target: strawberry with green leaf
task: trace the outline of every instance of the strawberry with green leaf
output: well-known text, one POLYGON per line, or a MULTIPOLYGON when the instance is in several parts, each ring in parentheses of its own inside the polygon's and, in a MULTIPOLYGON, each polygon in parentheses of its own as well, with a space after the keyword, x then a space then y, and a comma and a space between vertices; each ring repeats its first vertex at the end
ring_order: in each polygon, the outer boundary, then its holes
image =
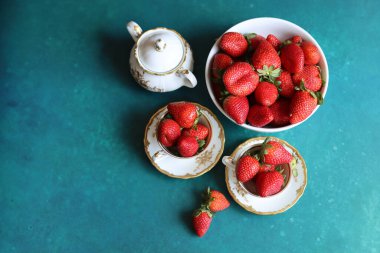
POLYGON ((270 137, 267 137, 263 143, 261 147, 260 154, 260 161, 267 164, 277 165, 289 163, 291 162, 293 158, 292 154, 287 151, 280 142, 274 140, 270 140, 270 137))
POLYGON ((200 205, 202 206, 198 209, 194 211, 193 216, 193 226, 196 233, 199 237, 203 237, 205 235, 209 228, 211 224, 213 216, 213 212, 212 212, 208 209, 206 205, 200 205))
POLYGON ((207 206, 210 210, 212 212, 218 212, 224 210, 230 206, 230 204, 226 197, 220 192, 216 190, 211 190, 209 186, 204 197, 205 198, 205 202, 207 206))

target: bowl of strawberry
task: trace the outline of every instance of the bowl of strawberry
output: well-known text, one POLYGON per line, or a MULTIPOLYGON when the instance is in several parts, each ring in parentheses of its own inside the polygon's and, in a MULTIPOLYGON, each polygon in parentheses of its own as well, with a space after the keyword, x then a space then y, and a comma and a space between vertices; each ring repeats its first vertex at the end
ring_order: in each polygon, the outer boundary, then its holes
POLYGON ((208 108, 196 103, 184 101, 170 103, 157 111, 150 119, 145 129, 144 144, 146 154, 153 165, 162 173, 170 177, 186 179, 196 177, 205 173, 214 167, 219 160, 223 152, 225 139, 223 127, 217 118, 208 108))
POLYGON ((235 123, 249 129, 260 132, 279 132, 295 127, 311 117, 322 103, 327 91, 329 78, 328 65, 324 54, 317 42, 307 31, 291 22, 275 18, 255 18, 240 23, 227 30, 214 44, 209 54, 206 65, 205 74, 208 91, 214 103, 222 113, 235 123))
POLYGON ((224 156, 222 160, 226 167, 226 179, 227 187, 231 195, 237 203, 247 210, 254 213, 264 215, 281 213, 293 206, 303 194, 307 183, 307 170, 304 160, 297 150, 288 143, 283 140, 273 137, 258 137, 250 139, 238 146, 230 156, 224 156))

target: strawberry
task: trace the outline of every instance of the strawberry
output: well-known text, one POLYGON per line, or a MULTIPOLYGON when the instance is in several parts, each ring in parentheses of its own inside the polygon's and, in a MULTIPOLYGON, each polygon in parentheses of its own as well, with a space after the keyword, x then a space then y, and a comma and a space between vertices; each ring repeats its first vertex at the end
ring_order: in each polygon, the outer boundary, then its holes
POLYGON ((266 39, 275 49, 277 51, 279 48, 281 44, 281 42, 275 35, 271 34, 269 34, 266 39))
POLYGON ((261 197, 265 197, 273 195, 281 191, 282 186, 284 182, 284 179, 281 173, 277 171, 273 171, 269 172, 259 173, 256 179, 256 188, 257 192, 261 197))
POLYGON ((181 135, 178 140, 177 143, 177 147, 179 154, 183 157, 190 157, 194 155, 195 155, 198 150, 199 146, 197 139, 193 136, 191 136, 181 135))
POLYGON ((259 77, 257 73, 253 70, 250 64, 245 62, 237 62, 227 68, 223 76, 223 81, 225 85, 227 91, 233 95, 240 96, 246 96, 252 93, 256 88, 259 81, 259 77))
POLYGON ((252 63, 255 69, 263 69, 264 64, 265 65, 270 67, 271 65, 275 69, 279 68, 281 66, 281 62, 280 58, 277 53, 277 52, 270 43, 265 40, 262 40, 255 51, 252 56, 252 63))
POLYGON ((181 130, 179 124, 175 121, 171 119, 165 119, 160 122, 160 123, 158 127, 158 132, 157 136, 160 143, 166 147, 171 147, 180 136, 181 134, 181 130))
POLYGON ((254 93, 255 98, 256 102, 260 104, 265 106, 269 106, 273 104, 275 102, 278 97, 278 91, 275 85, 271 83, 267 82, 260 82, 257 87, 254 93))
POLYGON ((293 36, 291 39, 290 39, 292 43, 299 44, 303 43, 302 42, 302 37, 298 35, 293 36))
POLYGON ((271 111, 268 107, 261 105, 253 105, 249 110, 247 118, 247 120, 252 126, 261 127, 262 127, 268 124, 273 120, 273 116, 271 111))
POLYGON ((195 121, 198 117, 197 108, 193 103, 187 102, 177 102, 173 103, 170 103, 167 107, 169 113, 173 118, 181 127, 185 128, 189 128, 193 126, 195 121))
POLYGON ((300 122, 306 119, 314 110, 317 106, 318 102, 317 98, 312 95, 314 93, 311 93, 307 91, 304 91, 300 90, 302 91, 297 91, 293 96, 290 103, 290 122, 291 124, 295 124, 300 122))
POLYGON ((224 52, 233 57, 238 57, 242 55, 247 51, 248 47, 248 43, 244 36, 242 34, 235 32, 228 32, 224 34, 223 35, 219 43, 219 46, 224 52))
POLYGON ((258 160, 253 157, 248 155, 243 155, 239 160, 236 166, 236 175, 238 180, 244 183, 247 182, 255 177, 255 175, 259 172, 260 166, 258 160))
POLYGON ((293 44, 284 45, 286 46, 282 47, 280 56, 281 58, 281 62, 284 69, 291 73, 296 73, 301 72, 304 66, 304 54, 301 48, 296 44, 291 43, 293 44))
POLYGON ((264 164, 260 164, 259 174, 261 172, 265 172, 274 171, 276 166, 274 165, 266 164, 262 163, 264 164))
POLYGON ((226 68, 233 64, 233 60, 232 59, 229 55, 223 53, 219 53, 214 56, 214 57, 211 69, 212 71, 212 76, 215 78, 221 78, 223 73, 226 68))
POLYGON ((223 210, 229 207, 230 205, 229 201, 226 198, 221 192, 214 190, 210 190, 210 188, 208 188, 206 192, 206 202, 211 212, 218 212, 223 210))
POLYGON ((280 75, 276 80, 277 84, 279 85, 279 89, 280 89, 279 93, 281 96, 289 98, 290 97, 294 94, 295 90, 294 89, 294 85, 290 73, 286 71, 282 71, 280 75))
POLYGON ((270 123, 274 126, 284 126, 289 124, 290 116, 289 104, 290 104, 289 100, 288 100, 284 98, 279 98, 274 104, 270 106, 270 109, 273 115, 273 121, 270 123))
POLYGON ((309 65, 311 66, 305 66, 301 72, 294 74, 292 78, 295 85, 300 86, 300 85, 302 81, 306 89, 308 89, 312 91, 318 91, 321 89, 322 85, 322 80, 320 76, 319 68, 318 67, 314 65, 309 65))
POLYGON ((272 141, 268 138, 267 137, 261 148, 260 157, 261 155, 261 161, 267 164, 277 165, 282 164, 290 163, 291 162, 293 158, 291 154, 286 150, 280 142, 276 141, 272 141))
POLYGON ((212 221, 212 219, 213 215, 211 211, 206 208, 206 207, 202 205, 199 209, 195 210, 193 216, 193 226, 196 233, 199 237, 201 237, 205 235, 209 228, 212 221))
POLYGON ((203 140, 208 136, 209 130, 206 126, 200 123, 199 123, 191 128, 187 129, 183 129, 182 134, 183 135, 196 137, 197 140, 203 140))
POLYGON ((238 124, 242 124, 245 123, 248 114, 249 108, 249 103, 247 97, 236 96, 230 95, 224 100, 223 104, 223 108, 228 115, 238 124))
POLYGON ((261 41, 265 40, 265 38, 263 36, 253 33, 251 34, 246 35, 246 37, 249 43, 251 48, 253 51, 256 50, 261 41))
POLYGON ((302 43, 301 48, 303 51, 305 58, 305 65, 314 65, 319 63, 321 56, 318 49, 312 42, 306 41, 302 43))

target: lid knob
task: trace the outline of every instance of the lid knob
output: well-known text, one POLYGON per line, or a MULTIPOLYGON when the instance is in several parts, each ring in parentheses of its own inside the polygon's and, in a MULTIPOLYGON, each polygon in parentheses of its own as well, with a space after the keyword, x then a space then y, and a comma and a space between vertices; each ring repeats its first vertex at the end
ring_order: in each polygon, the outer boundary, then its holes
POLYGON ((161 39, 159 39, 155 41, 155 50, 161 52, 166 48, 166 43, 161 39))

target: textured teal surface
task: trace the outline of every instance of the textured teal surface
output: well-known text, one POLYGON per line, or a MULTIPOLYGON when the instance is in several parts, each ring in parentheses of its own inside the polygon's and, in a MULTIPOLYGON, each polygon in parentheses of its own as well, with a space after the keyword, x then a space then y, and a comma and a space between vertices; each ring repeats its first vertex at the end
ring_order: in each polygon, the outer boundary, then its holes
POLYGON ((296 4, 288 4, 283 1, 215 1, 209 4, 204 1, 167 2, 163 1, 9 1, 0 2, 0 252, 278 252, 380 252, 379 142, 380 112, 379 72, 380 6, 377 1, 301 1, 296 4), (275 135, 288 141, 300 151, 308 165, 308 184, 305 194, 295 206, 283 214, 272 216, 257 216, 245 211, 231 199, 231 207, 216 216, 207 235, 199 240, 191 230, 190 215, 199 200, 198 193, 209 185, 227 194, 224 178, 224 166, 220 163, 208 173, 196 179, 182 180, 169 178, 156 171, 145 155, 143 144, 144 127, 155 110, 171 101, 189 100, 201 103, 214 111, 224 125, 226 134, 225 154, 230 154, 238 144, 251 137, 261 135, 236 126, 219 113, 208 96, 203 75, 206 58, 215 39, 224 31, 240 21, 261 16, 271 16, 289 20, 306 29, 316 38, 324 50, 330 66, 330 84, 325 105, 303 125, 275 135), (195 54, 195 72, 200 84, 194 89, 183 88, 168 94, 151 93, 139 87, 129 74, 128 57, 133 43, 125 29, 125 22, 133 19, 145 29, 160 26, 176 29, 190 42, 195 54))

